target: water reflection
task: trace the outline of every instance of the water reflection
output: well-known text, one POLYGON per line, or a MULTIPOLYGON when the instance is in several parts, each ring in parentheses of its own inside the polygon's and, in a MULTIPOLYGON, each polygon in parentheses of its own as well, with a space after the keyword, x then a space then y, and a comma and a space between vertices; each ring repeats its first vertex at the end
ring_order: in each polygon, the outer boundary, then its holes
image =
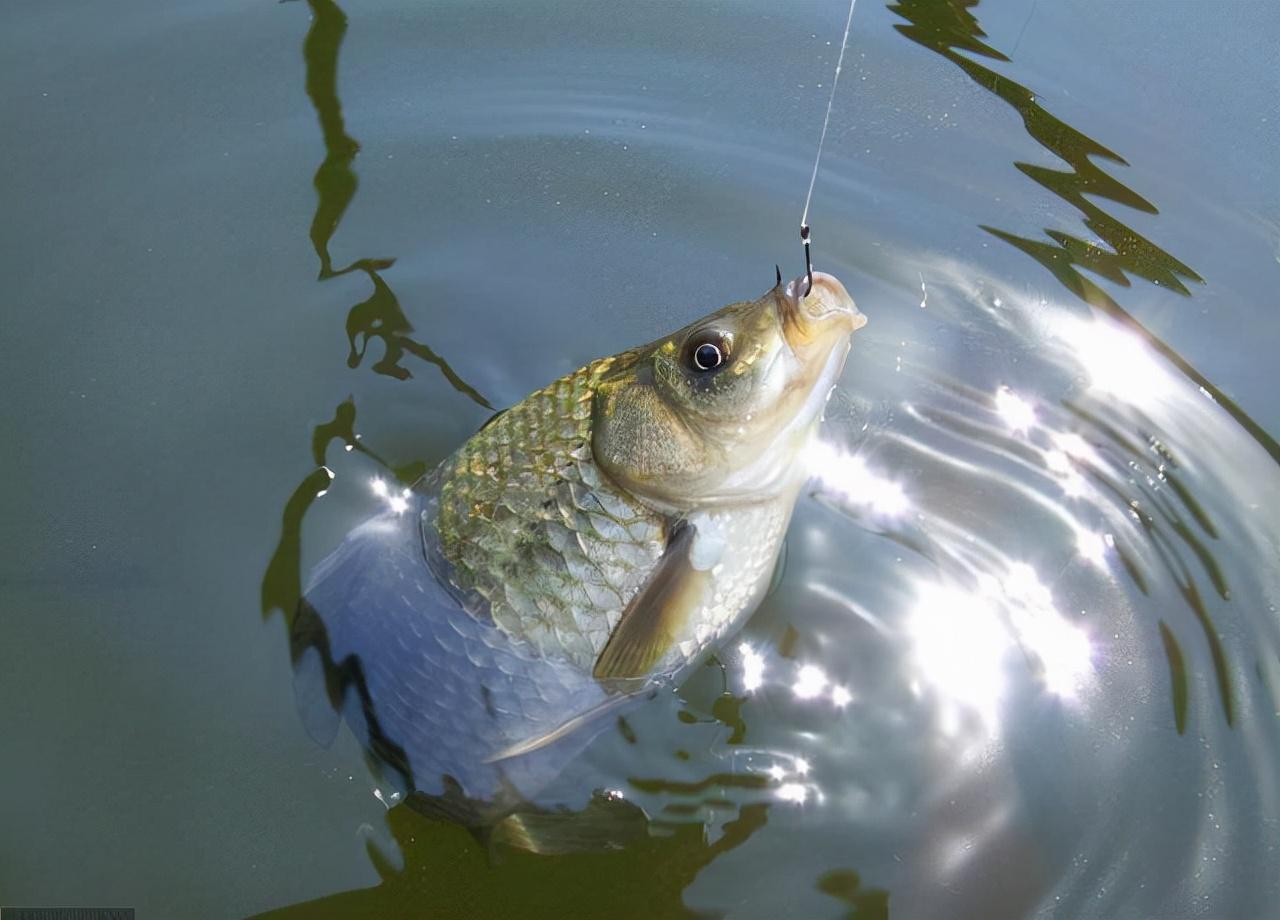
POLYGON ((888 477, 872 471, 863 459, 826 441, 818 441, 810 452, 808 458, 810 473, 823 491, 848 504, 862 506, 878 517, 895 518, 903 516, 910 509, 910 503, 901 485, 888 477))
POLYGON ((871 888, 864 888, 858 873, 851 870, 833 870, 822 875, 817 884, 819 890, 848 904, 850 909, 844 915, 847 920, 886 920, 889 916, 889 892, 883 889, 871 888))
MULTIPOLYGON (((466 899, 468 912, 504 912, 507 900, 524 898, 521 908, 557 889, 541 877, 534 885, 524 878, 530 855, 557 857, 553 871, 566 879, 560 894, 580 905, 596 886, 604 892, 594 906, 619 917, 641 903, 645 912, 681 913, 681 891, 703 865, 742 843, 764 825, 770 803, 803 803, 816 794, 800 780, 808 767, 795 762, 778 779, 750 768, 736 773, 733 763, 704 765, 696 778, 634 775, 622 765, 628 747, 695 733, 686 743, 691 748, 707 747, 707 733, 731 728, 728 744, 739 742, 747 729, 737 709, 742 700, 724 691, 710 702, 705 718, 668 692, 651 703, 638 728, 621 714, 600 756, 618 761, 612 771, 569 776, 545 793, 541 788, 559 778, 568 760, 609 723, 603 721, 570 745, 558 744, 520 760, 520 768, 492 767, 500 785, 492 796, 470 799, 452 775, 444 774, 442 791, 425 795, 419 787, 436 779, 415 776, 409 750, 415 739, 373 676, 386 671, 416 675, 396 647, 348 653, 325 619, 302 598, 300 573, 302 522, 317 500, 353 478, 364 479, 374 502, 397 519, 409 512, 415 483, 428 468, 422 460, 394 465, 356 434, 356 405, 348 398, 312 435, 313 471, 298 486, 286 505, 281 536, 261 584, 263 616, 280 611, 288 626, 302 719, 318 741, 331 742, 341 716, 368 752, 373 795, 383 804, 399 853, 383 853, 370 843, 369 854, 384 881, 378 888, 288 908, 277 915, 351 910, 395 916, 410 902, 414 913, 453 908, 466 899), (473 858, 479 856, 473 873, 437 878, 434 869, 473 858), (337 463, 327 455, 335 441, 352 457, 337 463), (624 851, 605 862, 580 860, 585 854, 624 851), (648 883, 643 896, 623 894, 637 879, 648 883), (605 777, 629 777, 624 788, 606 788, 605 777), (495 895, 487 907, 475 893, 480 888, 495 895), (655 893, 652 880, 661 873, 666 889, 655 893), (520 790, 539 789, 537 802, 520 790), (627 800, 633 795, 644 800, 644 808, 627 800), (503 853, 495 868, 489 857, 503 853)), ((411 355, 435 366, 458 392, 487 409, 491 404, 428 346, 410 336, 413 328, 385 277, 393 258, 360 258, 336 268, 330 250, 332 239, 359 186, 353 166, 360 146, 346 131, 337 88, 338 57, 348 24, 344 12, 329 0, 307 0, 314 17, 304 43, 308 92, 321 126, 326 154, 314 177, 318 201, 309 232, 320 265, 320 281, 355 272, 366 274, 374 288, 368 298, 352 306, 346 318, 350 368, 360 366, 374 338, 383 350, 371 370, 402 381, 412 376, 403 359, 411 355)), ((447 750, 451 739, 441 736, 434 746, 447 750)))
MULTIPOLYGON (((1057 406, 1034 403, 1003 386, 987 398, 956 385, 952 395, 972 408, 915 405, 912 414, 932 431, 931 445, 944 435, 988 453, 988 460, 974 459, 970 450, 947 451, 905 437, 901 441, 948 465, 974 484, 965 488, 987 491, 995 481, 1005 480, 1002 488, 1039 508, 1067 532, 1079 557, 1106 572, 1113 557, 1141 592, 1150 593, 1153 567, 1163 572, 1162 583, 1174 585, 1201 626, 1212 655, 1224 714, 1230 723, 1233 710, 1229 666, 1198 580, 1204 578, 1223 601, 1231 597, 1225 573, 1206 540, 1216 535, 1212 521, 1187 487, 1170 485, 1181 478, 1178 459, 1166 442, 1152 435, 1133 437, 1121 432, 1136 421, 1145 427, 1152 424, 1140 411, 1142 391, 1127 388, 1134 403, 1100 403, 1086 392, 1057 406), (988 400, 1014 442, 997 429, 974 422, 974 414, 988 400), (1037 482, 1056 484, 1061 500, 1044 494, 1037 482), (1002 466, 1019 472, 1009 479, 1002 466)), ((966 610, 965 622, 993 622, 984 605, 997 592, 1018 603, 1025 614, 1049 609, 1047 595, 1034 569, 1007 557, 994 546, 985 546, 965 529, 936 521, 923 524, 930 558, 948 561, 978 586, 978 598, 965 601, 953 595, 932 605, 966 610)), ((1149 358, 1131 363, 1155 383, 1146 410, 1163 415, 1186 412, 1187 389, 1168 385, 1170 378, 1164 369, 1144 369, 1149 358)), ((1110 350, 1113 336, 1128 336, 1127 331, 1092 320, 1085 338, 1066 337, 1060 359, 1068 366, 1095 345, 1110 350)), ((1031 628, 1030 635, 1057 635, 1063 641, 1071 634, 1043 631, 1049 618, 1010 614, 1007 618, 1031 628)), ((998 651, 994 630, 977 627, 985 645, 998 651)), ((1082 321, 1064 314, 1061 328, 1076 330, 1082 321)), ((1045 662, 1046 676, 1064 672, 1054 664, 1045 662)), ((1110 369, 1111 379, 1123 373, 1110 369)), ((1064 664, 1066 674, 1077 668, 1064 664)))
MULTIPOLYGON (((1127 286, 1132 275, 1187 295, 1198 278, 1189 267, 1108 216, 1087 195, 1156 212, 1089 159, 1124 160, 1045 112, 1032 93, 965 56, 1002 57, 984 41, 969 2, 897 3, 907 37, 941 54, 1021 113, 1031 135, 1070 164, 1074 173, 1018 165, 1030 178, 1076 205, 1098 243, 1047 230, 1048 242, 987 228, 1034 258, 1099 312, 1085 319, 1055 301, 991 282, 975 290, 971 266, 930 266, 927 323, 953 302, 971 334, 992 336, 992 352, 1030 344, 1026 362, 1001 378, 970 367, 960 376, 906 362, 892 368, 908 392, 886 424, 839 425, 809 460, 817 499, 798 511, 796 562, 745 637, 680 692, 618 719, 571 774, 540 803, 478 821, 458 796, 406 796, 383 779, 376 788, 404 863, 370 846, 380 886, 290 908, 279 916, 348 911, 390 916, 412 910, 496 915, 590 905, 612 915, 682 913, 704 884, 735 892, 762 878, 812 879, 817 892, 850 905, 851 916, 885 916, 892 886, 904 916, 989 915, 991 884, 1020 879, 997 904, 1012 914, 1104 891, 1089 861, 1148 882, 1119 846, 1140 814, 1148 842, 1168 830, 1166 863, 1195 866, 1228 854, 1209 833, 1222 814, 1244 815, 1273 792, 1264 776, 1252 790, 1226 789, 1196 757, 1237 742, 1265 746, 1273 737, 1236 714, 1255 708, 1274 655, 1249 659, 1251 633, 1236 626, 1241 605, 1259 600, 1255 580, 1229 557, 1257 558, 1228 499, 1241 484, 1212 481, 1252 449, 1215 414, 1225 407, 1274 458, 1275 443, 1081 272, 1127 286), (877 875, 817 864, 836 853, 841 864, 878 865, 877 875), (1128 799, 1100 796, 1089 784, 1121 787, 1128 799), (1178 775, 1157 783, 1152 761, 1178 775)), ((355 192, 354 145, 343 129, 334 73, 346 17, 319 0, 308 44, 309 91, 325 128, 327 157, 315 179, 321 202, 311 229, 323 278, 357 270, 370 277, 374 293, 350 311, 346 328, 355 365, 375 337, 385 351, 374 371, 400 378, 405 355, 433 359, 416 343, 385 277, 391 260, 360 260, 334 270, 328 240, 355 192)), ((336 441, 354 456, 333 468, 366 499, 396 513, 424 463, 394 468, 355 436, 355 403, 347 401, 312 439, 315 468, 289 501, 280 545, 264 583, 264 609, 291 612, 298 598, 298 544, 302 517, 334 481, 325 451, 336 441)), ((1099 905, 1131 905, 1122 888, 1099 905)), ((857 383, 879 398, 870 372, 857 383)))
POLYGON ((896 27, 902 34, 955 63, 974 81, 1009 104, 1021 117, 1029 135, 1071 167, 1071 171, 1061 171, 1022 162, 1013 165, 1041 185, 1075 206, 1084 214, 1084 222, 1110 250, 1095 242, 1052 230, 1045 230, 1056 246, 987 227, 987 231, 1023 249, 1059 276, 1067 287, 1089 302, 1107 303, 1109 298, 1075 269, 1082 268, 1128 287, 1128 272, 1186 295, 1189 291, 1182 281, 1200 282, 1204 280, 1189 267, 1102 210, 1085 196, 1105 199, 1151 214, 1159 213, 1153 204, 1105 172, 1091 157, 1127 165, 1122 157, 1044 110, 1033 91, 960 53, 972 54, 1003 63, 1010 59, 983 41, 987 37, 970 11, 978 6, 979 0, 909 0, 889 5, 892 11, 910 22, 896 27))
MULTIPOLYGON (((855 492, 827 505, 875 538, 889 537, 909 554, 875 558, 892 565, 892 592, 838 579, 846 560, 820 569, 831 586, 810 592, 819 597, 853 596, 839 605, 870 625, 858 607, 869 604, 877 628, 856 633, 902 665, 914 702, 894 702, 891 677, 877 699, 930 726, 929 742, 947 741, 961 795, 973 801, 981 772, 1016 755, 1032 734, 1051 749, 1055 743, 1032 727, 1051 712, 1056 734, 1088 721, 1090 744, 1114 731, 1112 758, 1132 758, 1134 781, 1154 766, 1143 740, 1162 729, 1182 737, 1183 759, 1212 774, 1241 731, 1275 737, 1272 729, 1240 717, 1262 691, 1250 674, 1255 640, 1275 652, 1275 622, 1252 614, 1267 591, 1258 575, 1275 534, 1252 536, 1249 495, 1257 482, 1274 495, 1275 465, 1208 399, 1127 327, 1104 316, 1084 320, 1067 306, 997 285, 978 290, 964 274, 932 285, 933 297, 989 310, 998 299, 1006 316, 1035 317, 1034 352, 1023 356, 1016 381, 1000 382, 995 369, 977 386, 929 368, 903 367, 918 383, 894 425, 847 432, 865 470, 893 471, 913 500, 907 517, 871 519, 855 492), (1145 705, 1152 692, 1164 694, 1163 708, 1145 705)), ((956 879, 976 877, 1029 819, 1004 800, 963 823, 964 835, 933 853, 937 871, 956 879)), ((1255 834, 1246 794, 1223 791, 1214 779, 1165 786, 1204 800, 1203 809, 1187 807, 1211 825, 1228 809, 1241 833, 1255 834)), ((1204 882, 1221 877, 1219 844, 1213 836, 1186 832, 1159 843, 1170 858, 1205 860, 1204 882)), ((1148 839, 1147 830, 1096 814, 1095 820, 1125 841, 1148 839)), ((839 651, 819 643, 825 672, 840 677, 839 651)), ((1073 873, 1046 889, 1079 894, 1080 874, 1073 873)), ((1275 793, 1263 758, 1253 764, 1255 782, 1275 793)), ((1121 885, 1104 903, 1133 904, 1121 885)), ((819 777, 828 796, 839 797, 826 770, 819 777)), ((1132 818, 1132 792, 1117 807, 1132 818)), ((867 678, 858 678, 859 697, 870 697, 867 678)), ((1093 860, 1107 849, 1080 844, 1093 860)))
MULTIPOLYGON (((1161 348, 1153 347, 1147 335, 1109 314, 1081 316, 1064 306, 991 281, 975 285, 970 270, 940 263, 931 272, 938 290, 952 294, 1032 344, 1044 372, 1028 371, 1027 380, 1066 381, 1064 395, 1050 399, 1035 395, 1035 388, 1000 383, 985 392, 950 376, 922 367, 933 388, 927 398, 905 404, 906 414, 928 430, 909 436, 905 425, 885 437, 957 472, 965 482, 956 489, 1004 492, 1033 503, 1069 533, 1078 556, 1102 571, 1126 575, 1141 594, 1152 597, 1156 582, 1175 588, 1177 599, 1191 612, 1209 651, 1223 715, 1229 724, 1234 720, 1233 679, 1208 592, 1225 602, 1233 596, 1227 572, 1214 546, 1222 531, 1190 482, 1194 477, 1187 458, 1209 447, 1194 433, 1180 446, 1170 433, 1195 426, 1189 422, 1224 409, 1213 389, 1189 382, 1161 348), (1056 488, 1057 496, 1042 491, 1046 480, 1056 488)), ((972 552, 939 547, 936 521, 911 528, 887 528, 887 534, 935 559, 956 555, 971 576, 974 565, 1007 565, 992 548, 976 564, 972 552)), ((972 528, 956 524, 949 538, 970 540, 972 528)), ((862 452, 875 453, 874 444, 863 443, 862 452)), ((865 459, 855 470, 861 477, 865 459)))
MULTIPOLYGON (((455 389, 479 405, 492 409, 490 403, 428 346, 410 337, 413 328, 381 274, 395 263, 389 258, 361 258, 338 270, 333 267, 330 244, 359 185, 353 165, 360 146, 347 132, 337 85, 339 52, 348 27, 345 12, 330 0, 308 0, 312 21, 303 44, 307 92, 320 126, 326 155, 312 178, 318 200, 308 233, 320 264, 319 278, 322 282, 357 270, 366 273, 374 287, 371 296, 350 308, 345 325, 350 348, 348 366, 355 368, 362 362, 371 339, 381 339, 384 355, 372 366, 375 372, 401 380, 411 378, 411 371, 401 363, 406 351, 437 367, 455 389)), ((295 489, 285 507, 281 534, 262 581, 262 610, 264 617, 278 611, 291 623, 301 597, 300 544, 303 518, 316 499, 327 493, 334 474, 327 464, 327 445, 338 439, 347 452, 357 451, 386 471, 403 488, 425 473, 427 463, 415 460, 393 467, 375 451, 364 446, 355 431, 356 407, 352 398, 337 406, 333 419, 314 428, 312 438, 312 458, 316 467, 295 489)))
MULTIPOLYGON (((1086 627, 1061 612, 1050 589, 1026 562, 989 560, 983 563, 970 562, 967 582, 920 580, 911 585, 913 594, 903 626, 904 660, 910 663, 905 676, 914 694, 937 696, 940 730, 947 736, 974 729, 992 737, 1000 731, 1000 705, 1012 671, 1029 671, 1045 694, 1069 703, 1088 691, 1094 677, 1093 664, 1094 648, 1086 627)), ((793 663, 787 683, 795 700, 811 703, 825 701, 839 711, 854 701, 850 689, 834 681, 819 663, 793 663)), ((742 685, 756 691, 766 684, 764 657, 745 643, 739 646, 738 666, 742 685)))
POLYGON ((301 540, 303 521, 308 511, 317 499, 327 494, 335 477, 327 458, 329 446, 335 441, 341 442, 346 453, 354 452, 386 471, 401 482, 411 482, 420 476, 425 469, 425 464, 416 461, 394 467, 375 451, 364 445, 355 431, 356 409, 353 401, 349 399, 336 406, 332 420, 314 427, 310 452, 316 468, 300 482, 287 501, 282 516, 281 534, 262 579, 261 594, 261 608, 264 618, 278 612, 284 617, 287 625, 291 625, 302 595, 301 574, 301 540))
POLYGON ((322 133, 326 154, 313 179, 318 204, 310 227, 310 237, 320 263, 319 279, 326 280, 359 270, 367 275, 374 288, 369 297, 350 308, 345 326, 350 348, 348 366, 359 367, 373 338, 381 341, 383 354, 371 367, 377 373, 405 380, 413 375, 402 362, 406 353, 436 367, 456 390, 483 407, 493 409, 489 401, 455 372, 449 363, 427 345, 410 335, 414 329, 382 273, 395 263, 392 258, 359 258, 339 270, 333 267, 330 242, 357 190, 359 180, 352 166, 360 150, 358 142, 347 133, 337 86, 339 52, 347 29, 347 15, 331 0, 307 0, 313 19, 302 49, 306 63, 306 91, 315 109, 322 133))
MULTIPOLYGON (((956 303, 955 321, 996 353, 1016 342, 1030 346, 1004 381, 980 370, 958 377, 933 368, 883 362, 909 392, 891 426, 847 426, 848 447, 832 445, 813 470, 827 505, 876 538, 889 538, 898 552, 874 554, 899 588, 868 587, 841 575, 848 561, 832 561, 808 592, 854 618, 841 625, 895 662, 877 682, 871 655, 859 659, 863 674, 841 662, 842 652, 819 641, 825 671, 858 687, 853 716, 873 726, 872 701, 890 710, 885 720, 929 728, 910 756, 925 757, 941 743, 951 766, 932 777, 940 794, 914 884, 946 888, 949 909, 902 888, 907 914, 990 915, 990 865, 1021 865, 1029 879, 1055 864, 1060 876, 1032 881, 1016 914, 1046 909, 1112 914, 1170 901, 1142 893, 1138 879, 1156 865, 1194 865, 1197 897, 1220 904, 1251 895, 1215 889, 1225 875, 1221 815, 1230 811, 1238 834, 1259 840, 1252 791, 1222 788, 1218 761, 1248 733, 1254 749, 1275 731, 1239 716, 1249 706, 1275 707, 1249 673, 1254 641, 1277 651, 1274 618, 1252 615, 1267 593, 1256 567, 1270 568, 1274 531, 1240 519, 1254 480, 1275 483, 1276 442, 1171 348, 1147 331, 1084 271, 1125 287, 1137 276, 1186 297, 1201 279, 1186 265, 1103 211, 1101 199, 1156 213, 1155 207, 1103 171, 1091 157, 1123 164, 1122 158, 1047 113, 1030 91, 971 58, 1005 59, 984 41, 970 1, 937 0, 894 4, 908 38, 940 54, 1020 113, 1032 137, 1073 167, 1064 172, 1018 163, 1020 171, 1080 209, 1090 240, 1047 229, 1048 242, 983 227, 1037 260, 1094 311, 1084 317, 1054 299, 975 278, 974 267, 932 263, 925 297, 935 318, 956 303), (1051 849, 1051 835, 1030 822, 1060 822, 1071 808, 1091 809, 1070 862, 1042 850, 1024 857, 1030 838, 1051 849), (1127 792, 1100 808, 1096 794, 1069 789, 1069 773, 1025 753, 1031 743, 1073 760, 1073 770, 1119 783, 1127 792), (908 515, 869 515, 869 499, 891 481, 911 498, 908 515), (992 794, 988 807, 973 804, 1008 782, 1046 800, 1065 793, 1061 811, 992 794), (1194 793, 1183 827, 1156 829, 1150 814, 1194 793), (1104 763, 1088 767, 1058 738, 1073 735, 1104 763), (1180 757, 1184 779, 1155 785, 1153 771, 1180 757), (1181 740, 1182 750, 1144 741, 1163 728, 1181 740), (1000 772, 1025 756, 1037 764, 1015 778, 1000 772), (1143 842, 1161 853, 1160 861, 1130 856, 1143 842), (1164 693, 1164 709, 1145 705, 1151 693, 1164 693), (1041 734, 1033 727, 1051 713, 1053 730, 1041 734), (1255 560, 1253 572, 1232 564, 1232 557, 1255 560), (1054 789, 1042 781, 1047 774, 1068 785, 1054 789), (1272 461, 1259 467, 1255 442, 1272 461)), ((818 761, 815 779, 831 799, 851 803, 849 814, 871 814, 863 788, 818 761)), ((1267 802, 1277 795, 1267 755, 1245 767, 1267 802)), ((877 794, 919 802, 900 784, 884 779, 877 794)), ((824 534, 814 550, 837 554, 824 534)))
MULTIPOLYGON (((664 837, 638 836, 625 850, 598 846, 592 860, 549 858, 517 838, 521 829, 508 829, 509 839, 482 841, 447 820, 426 817, 401 804, 387 812, 387 823, 399 855, 389 855, 370 842, 366 850, 381 879, 377 886, 307 901, 261 915, 263 919, 312 918, 319 916, 403 917, 408 916, 478 917, 577 916, 586 904, 591 915, 625 918, 677 917, 690 915, 682 902, 682 892, 707 864, 749 841, 768 822, 766 805, 749 806, 725 824, 716 840, 708 840, 699 824, 674 824, 664 837), (495 860, 493 846, 501 846, 501 858, 495 860)), ((613 806, 605 796, 594 807, 606 817, 613 806)), ((543 830, 532 820, 524 831, 536 839, 543 830)), ((554 815, 546 823, 554 827, 554 815)))
POLYGON ((1204 280, 1191 268, 1102 209, 1092 199, 1104 199, 1150 214, 1158 214, 1156 206, 1104 171, 1093 158, 1128 165, 1121 156, 1049 113, 1031 90, 967 56, 971 54, 1001 63, 1010 59, 984 41, 987 36, 971 11, 979 5, 979 0, 904 0, 888 7, 909 23, 895 26, 905 36, 957 65, 975 82, 1004 101, 1020 115, 1030 137, 1072 167, 1068 172, 1022 162, 1013 164, 1031 179, 1081 211, 1084 224, 1095 236, 1087 240, 1054 229, 1043 231, 1053 242, 1031 239, 985 224, 982 229, 1025 252, 1051 272, 1072 294, 1123 324, 1141 338, 1147 348, 1165 359, 1218 403, 1279 463, 1280 444, 1242 409, 1169 346, 1143 326, 1101 287, 1080 272, 1081 268, 1126 288, 1131 274, 1185 296, 1191 294, 1184 281, 1200 283, 1204 280))

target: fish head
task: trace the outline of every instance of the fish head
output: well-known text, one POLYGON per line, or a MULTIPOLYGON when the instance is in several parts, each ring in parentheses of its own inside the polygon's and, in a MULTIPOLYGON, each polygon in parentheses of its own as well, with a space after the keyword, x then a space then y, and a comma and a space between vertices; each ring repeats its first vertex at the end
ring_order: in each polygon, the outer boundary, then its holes
POLYGON ((596 461, 606 474, 637 498, 669 513, 769 499, 794 491, 805 478, 799 456, 813 436, 826 401, 844 365, 852 333, 866 322, 841 282, 829 274, 813 272, 811 288, 807 275, 777 286, 754 301, 731 304, 651 344, 617 357, 594 392, 591 447, 596 461))

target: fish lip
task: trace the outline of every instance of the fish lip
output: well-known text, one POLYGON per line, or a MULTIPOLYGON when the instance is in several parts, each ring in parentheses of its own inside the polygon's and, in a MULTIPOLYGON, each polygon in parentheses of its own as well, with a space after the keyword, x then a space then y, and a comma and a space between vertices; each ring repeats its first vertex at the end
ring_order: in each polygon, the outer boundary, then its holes
POLYGON ((819 329, 833 319, 847 317, 850 333, 866 324, 866 316, 861 314, 842 283, 833 275, 819 271, 813 271, 811 285, 809 275, 802 275, 789 282, 778 294, 779 314, 791 345, 806 343, 819 329), (791 343, 793 335, 796 341, 791 343))

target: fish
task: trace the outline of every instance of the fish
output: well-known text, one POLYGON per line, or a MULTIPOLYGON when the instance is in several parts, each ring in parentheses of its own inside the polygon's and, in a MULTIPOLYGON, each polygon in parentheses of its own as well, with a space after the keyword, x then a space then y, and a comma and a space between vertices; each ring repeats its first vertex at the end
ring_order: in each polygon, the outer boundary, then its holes
POLYGON ((296 687, 312 734, 331 741, 339 714, 362 741, 374 764, 406 791, 433 801, 436 812, 489 820, 536 796, 598 733, 657 692, 677 684, 743 625, 769 586, 799 492, 809 476, 804 458, 850 349, 852 333, 867 322, 839 279, 816 272, 773 287, 758 299, 730 304, 648 344, 590 362, 496 415, 387 510, 358 525, 313 571, 292 628, 296 687))

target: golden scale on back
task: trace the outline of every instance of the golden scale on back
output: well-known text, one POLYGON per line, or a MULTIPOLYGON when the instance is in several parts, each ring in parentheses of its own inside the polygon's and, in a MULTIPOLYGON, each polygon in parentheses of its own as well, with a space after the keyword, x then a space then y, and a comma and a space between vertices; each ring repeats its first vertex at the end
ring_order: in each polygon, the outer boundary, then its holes
POLYGON ((600 380, 620 359, 609 356, 560 379, 499 415, 462 447, 441 472, 439 507, 435 527, 442 555, 453 567, 456 586, 483 596, 493 621, 511 637, 525 640, 544 653, 560 653, 589 669, 620 617, 627 600, 663 552, 664 534, 662 518, 604 481, 591 456, 592 405, 600 380))

